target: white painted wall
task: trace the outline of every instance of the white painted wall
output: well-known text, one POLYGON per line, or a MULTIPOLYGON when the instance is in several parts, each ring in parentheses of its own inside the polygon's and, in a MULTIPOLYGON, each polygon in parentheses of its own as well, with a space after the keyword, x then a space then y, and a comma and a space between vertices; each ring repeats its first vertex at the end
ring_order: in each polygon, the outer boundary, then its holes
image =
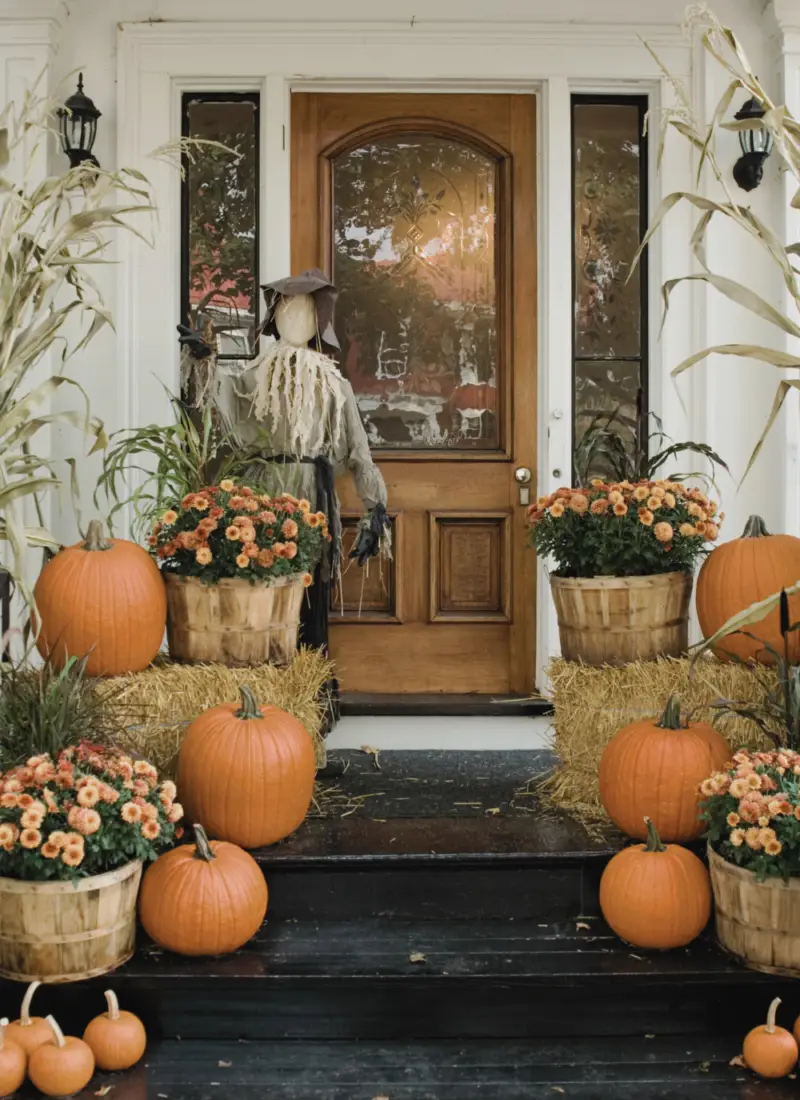
MULTIPOLYGON (((677 42, 684 0, 531 0, 495 0, 489 13, 483 0, 336 0, 294 0, 290 7, 275 0, 226 0, 216 49, 213 25, 193 64, 180 44, 202 23, 221 19, 221 5, 210 0, 0 0, 0 61, 4 36, 15 26, 38 27, 55 45, 54 79, 82 67, 87 90, 102 112, 95 151, 104 166, 116 165, 118 147, 145 152, 148 134, 174 133, 167 76, 121 89, 117 86, 119 44, 146 31, 156 42, 166 33, 163 69, 169 75, 173 54, 180 71, 196 87, 215 74, 214 86, 224 86, 224 72, 257 86, 271 73, 266 172, 275 175, 267 190, 274 195, 286 179, 285 155, 275 143, 276 128, 285 114, 285 89, 299 80, 333 77, 345 82, 354 57, 353 77, 451 78, 469 84, 475 25, 483 23, 495 43, 477 67, 538 88, 542 103, 540 160, 542 237, 540 489, 553 488, 552 469, 569 470, 569 272, 571 241, 569 232, 567 98, 570 90, 650 87, 655 97, 669 92, 634 36, 637 31, 655 43, 693 81, 699 112, 708 117, 725 85, 724 76, 677 42), (257 49, 249 41, 251 28, 264 30, 274 20, 284 36, 271 48, 268 34, 257 49), (302 43, 323 25, 330 33, 327 47, 302 43), (149 107, 138 113, 136 96, 147 94, 149 107), (243 32, 234 46, 229 36, 238 28, 243 32), (134 101, 119 104, 130 91, 134 101)), ((742 488, 736 485, 769 410, 777 380, 774 369, 725 359, 699 369, 677 390, 668 375, 670 365, 708 342, 782 342, 780 336, 715 293, 696 286, 679 289, 663 339, 652 347, 654 403, 674 438, 702 438, 729 460, 734 477, 721 483, 727 537, 738 534, 749 512, 760 511, 771 527, 800 533, 797 443, 800 416, 796 399, 742 488)), ((172 320, 129 312, 138 272, 129 266, 101 272, 108 303, 137 344, 135 363, 109 332, 100 336, 83 356, 79 375, 110 430, 131 424, 131 400, 137 395, 139 420, 150 421, 160 400, 150 377, 174 378, 176 350, 172 320)), ((757 71, 779 99, 785 96, 800 113, 800 1, 718 0, 714 8, 737 31, 757 71)), ((720 225, 710 238, 711 266, 781 304, 783 289, 765 257, 720 225)), ((692 222, 688 211, 676 211, 653 251, 653 330, 659 331, 658 279, 690 271, 688 238, 692 222)), ((168 261, 175 238, 175 183, 165 169, 157 169, 162 210, 161 249, 168 263, 154 269, 168 299, 174 299, 176 263, 168 261)), ((764 220, 786 233, 786 190, 773 157, 761 187, 747 200, 764 220)), ((288 246, 284 211, 266 203, 264 271, 277 275, 288 246)), ((653 196, 691 185, 690 156, 677 139, 668 151, 662 180, 653 180, 653 196)), ((86 461, 81 471, 87 513, 98 460, 86 461)), ((554 643, 553 624, 543 616, 539 661, 544 662, 554 643)), ((720 162, 732 167, 739 150, 732 134, 719 147, 720 162)), ((57 531, 65 541, 75 533, 71 515, 56 516, 57 531)), ((74 441, 55 437, 55 453, 71 453, 74 441)))

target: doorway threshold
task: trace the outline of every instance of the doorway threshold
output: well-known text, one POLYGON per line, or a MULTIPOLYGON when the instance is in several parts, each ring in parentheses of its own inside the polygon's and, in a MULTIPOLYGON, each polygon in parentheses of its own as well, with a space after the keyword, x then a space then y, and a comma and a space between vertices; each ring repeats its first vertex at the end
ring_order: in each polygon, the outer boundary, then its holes
POLYGON ((377 750, 490 752, 531 751, 549 751, 552 747, 552 719, 547 716, 517 716, 506 717, 471 715, 382 715, 343 716, 325 740, 329 756, 343 749, 358 750, 369 753, 377 750))
POLYGON ((552 714, 552 706, 549 700, 521 694, 505 694, 501 695, 433 693, 429 694, 386 694, 343 692, 341 699, 341 713, 344 717, 412 716, 451 717, 487 717, 510 718, 546 716, 552 714))

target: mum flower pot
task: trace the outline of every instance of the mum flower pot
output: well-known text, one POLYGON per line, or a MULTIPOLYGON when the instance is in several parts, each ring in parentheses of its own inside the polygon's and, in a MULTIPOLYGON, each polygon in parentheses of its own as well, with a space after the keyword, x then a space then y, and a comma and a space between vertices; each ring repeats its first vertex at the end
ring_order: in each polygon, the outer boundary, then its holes
POLYGON ((300 614, 305 587, 300 575, 277 578, 268 584, 235 578, 223 578, 209 585, 196 578, 165 573, 167 597, 167 633, 170 656, 177 661, 222 664, 228 666, 243 666, 270 663, 282 666, 290 662, 297 648, 300 614))
POLYGON ((48 983, 65 983, 100 976, 120 966, 132 956, 135 947, 136 905, 142 870, 142 861, 136 860, 112 871, 71 881, 32 881, 0 877, 0 977, 27 983, 36 980, 48 983))
POLYGON ((617 666, 640 660, 651 660, 661 656, 679 657, 688 648, 688 620, 693 577, 689 572, 677 571, 646 576, 573 578, 550 575, 551 589, 557 613, 562 657, 594 666, 610 665, 617 666))
POLYGON ((754 970, 796 978, 800 978, 800 879, 771 877, 759 882, 754 872, 726 861, 709 846, 708 860, 715 905, 716 934, 721 946, 754 970))

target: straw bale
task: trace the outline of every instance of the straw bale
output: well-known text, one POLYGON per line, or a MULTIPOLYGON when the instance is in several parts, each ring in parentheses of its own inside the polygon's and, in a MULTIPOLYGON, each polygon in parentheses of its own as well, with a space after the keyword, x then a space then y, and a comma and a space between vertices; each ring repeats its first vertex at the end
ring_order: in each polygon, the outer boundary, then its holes
POLYGON ((668 695, 679 693, 685 713, 694 719, 710 722, 726 738, 732 749, 772 747, 749 720, 719 714, 708 705, 722 698, 737 700, 759 700, 764 692, 754 676, 744 666, 708 658, 697 659, 690 677, 690 659, 665 658, 630 663, 621 667, 593 667, 559 658, 551 662, 549 669, 553 705, 554 749, 561 763, 543 785, 545 798, 588 822, 608 820, 599 801, 597 777, 602 752, 613 735, 630 722, 661 714, 668 695))
POLYGON ((319 762, 322 758, 323 743, 320 735, 324 714, 321 692, 323 686, 333 675, 333 664, 316 649, 300 649, 290 665, 282 667, 267 664, 253 667, 236 668, 215 664, 183 664, 160 659, 144 671, 98 681, 96 691, 112 693, 128 714, 135 717, 126 732, 124 748, 139 753, 167 775, 174 775, 179 747, 187 727, 203 710, 218 704, 237 700, 239 685, 248 684, 262 705, 272 704, 290 713, 305 726, 313 740, 319 762))

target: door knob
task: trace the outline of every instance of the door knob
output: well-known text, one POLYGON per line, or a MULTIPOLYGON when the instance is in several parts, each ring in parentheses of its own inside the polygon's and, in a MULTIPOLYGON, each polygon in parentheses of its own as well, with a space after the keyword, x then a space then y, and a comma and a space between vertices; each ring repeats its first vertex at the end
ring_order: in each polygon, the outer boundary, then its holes
POLYGON ((516 469, 514 475, 519 488, 519 504, 527 507, 530 503, 530 483, 532 479, 532 474, 529 468, 522 466, 516 469))

